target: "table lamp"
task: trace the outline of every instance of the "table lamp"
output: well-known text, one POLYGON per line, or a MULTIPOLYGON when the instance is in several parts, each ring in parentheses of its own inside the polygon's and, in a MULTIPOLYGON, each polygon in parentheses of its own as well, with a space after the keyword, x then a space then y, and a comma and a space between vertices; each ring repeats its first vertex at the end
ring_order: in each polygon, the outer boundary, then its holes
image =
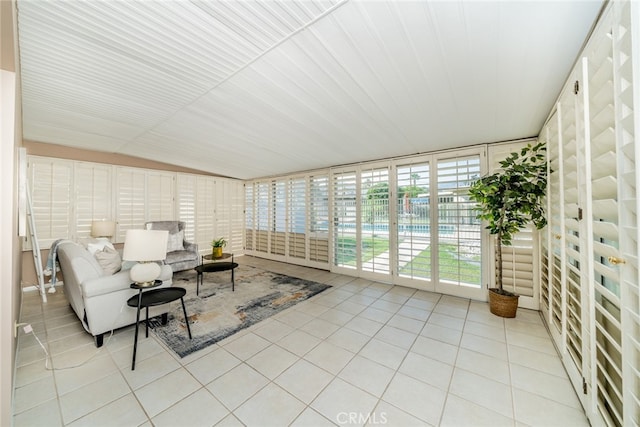
POLYGON ((160 276, 161 268, 157 262, 166 259, 166 254, 168 238, 168 231, 164 230, 127 230, 125 238, 122 260, 138 262, 130 270, 130 279, 140 287, 144 287, 153 285, 155 280, 160 276))
POLYGON ((101 220, 93 220, 91 226, 91 236, 98 238, 103 238, 107 239, 111 237, 115 234, 115 228, 116 224, 115 221, 101 220))

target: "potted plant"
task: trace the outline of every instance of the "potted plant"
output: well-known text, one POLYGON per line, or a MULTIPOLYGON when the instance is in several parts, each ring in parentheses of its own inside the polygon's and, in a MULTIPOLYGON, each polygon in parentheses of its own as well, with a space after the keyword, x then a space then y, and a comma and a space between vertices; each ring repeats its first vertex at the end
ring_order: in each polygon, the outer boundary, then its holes
POLYGON ((222 251, 224 247, 227 243, 227 240, 222 237, 221 238, 215 239, 211 242, 212 250, 212 257, 214 258, 218 258, 222 257, 222 251))
POLYGON ((470 199, 478 203, 478 211, 477 218, 487 221, 487 228, 491 235, 496 235, 496 287, 489 289, 490 312, 503 317, 515 317, 518 303, 518 295, 503 289, 502 245, 511 246, 513 236, 531 221, 538 230, 546 225, 544 198, 546 194, 547 179, 546 148, 544 142, 535 145, 529 144, 518 152, 511 153, 506 159, 500 162, 501 169, 474 182, 469 191, 470 199))

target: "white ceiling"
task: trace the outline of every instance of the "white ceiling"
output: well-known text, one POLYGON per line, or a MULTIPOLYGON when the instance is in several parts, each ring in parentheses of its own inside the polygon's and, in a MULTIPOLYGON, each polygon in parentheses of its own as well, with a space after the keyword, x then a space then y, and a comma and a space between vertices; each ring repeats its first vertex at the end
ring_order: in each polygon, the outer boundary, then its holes
POLYGON ((553 104, 600 9, 603 1, 381 1, 301 0, 273 1, 153 0, 139 1, 17 0, 23 95, 24 139, 145 158, 237 178, 246 179, 475 144, 536 136, 553 104))

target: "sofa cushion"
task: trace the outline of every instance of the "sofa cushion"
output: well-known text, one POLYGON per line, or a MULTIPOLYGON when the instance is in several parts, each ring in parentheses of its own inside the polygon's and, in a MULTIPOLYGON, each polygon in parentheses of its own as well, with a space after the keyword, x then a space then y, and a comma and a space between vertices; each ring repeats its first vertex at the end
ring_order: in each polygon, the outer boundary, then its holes
POLYGON ((105 275, 112 275, 121 270, 122 262, 120 255, 116 250, 109 246, 105 246, 102 250, 99 250, 94 253, 94 256, 102 268, 105 275))
POLYGON ((111 249, 115 250, 115 249, 111 242, 106 239, 92 239, 86 242, 86 247, 90 254, 95 255, 96 252, 102 250, 107 247, 111 248, 111 249))
POLYGON ((170 234, 169 233, 167 247, 167 252, 171 252, 184 250, 184 244, 183 246, 184 236, 184 231, 182 230, 176 233, 170 234))

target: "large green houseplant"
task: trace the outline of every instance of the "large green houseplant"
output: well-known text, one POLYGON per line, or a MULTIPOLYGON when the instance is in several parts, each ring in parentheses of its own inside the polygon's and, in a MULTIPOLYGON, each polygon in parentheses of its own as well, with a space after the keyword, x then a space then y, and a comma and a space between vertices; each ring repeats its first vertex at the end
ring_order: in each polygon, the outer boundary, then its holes
POLYGON ((496 236, 496 287, 489 290, 491 312, 504 317, 515 317, 518 301, 518 295, 503 289, 502 245, 510 246, 514 235, 531 222, 539 230, 546 225, 544 197, 546 193, 547 181, 546 148, 545 143, 538 143, 534 145, 529 144, 517 152, 512 153, 500 163, 501 168, 494 173, 484 176, 473 183, 469 192, 471 200, 477 202, 478 218, 486 221, 490 234, 496 236))

